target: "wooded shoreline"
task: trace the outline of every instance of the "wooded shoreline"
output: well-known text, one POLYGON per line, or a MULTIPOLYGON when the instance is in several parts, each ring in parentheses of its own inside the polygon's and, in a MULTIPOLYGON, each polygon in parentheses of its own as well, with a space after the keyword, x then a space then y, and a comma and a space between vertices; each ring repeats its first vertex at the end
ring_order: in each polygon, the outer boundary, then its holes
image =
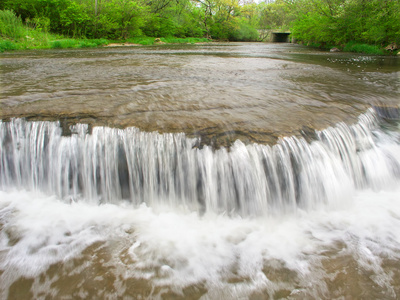
POLYGON ((386 54, 397 54, 400 43, 400 0, 268 0, 260 2, 237 0, 161 0, 157 1, 145 0, 5 0, 0 3, 0 51, 20 49, 51 48, 73 48, 96 47, 111 43, 124 43, 152 45, 158 37, 161 43, 190 43, 205 42, 209 40, 226 41, 267 41, 271 32, 291 32, 292 39, 303 44, 321 48, 381 55, 386 54))

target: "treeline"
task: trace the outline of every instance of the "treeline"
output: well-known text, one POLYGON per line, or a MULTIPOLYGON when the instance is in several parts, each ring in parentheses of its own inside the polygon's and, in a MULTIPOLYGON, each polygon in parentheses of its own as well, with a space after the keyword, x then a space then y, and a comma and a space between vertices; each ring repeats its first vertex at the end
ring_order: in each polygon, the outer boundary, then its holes
MULTIPOLYGON (((14 12, 27 27, 44 32, 50 32, 70 37, 95 39, 102 38, 113 40, 127 39, 140 36, 157 37, 193 37, 235 41, 253 41, 267 39, 270 30, 290 30, 294 39, 306 43, 314 43, 323 46, 343 46, 350 42, 373 44, 380 47, 394 42, 400 45, 400 0, 265 0, 259 3, 249 0, 0 0, 0 10, 14 12)), ((0 35, 5 27, 0 18, 0 35)))
POLYGON ((29 27, 75 37, 118 39, 126 39, 138 36, 164 37, 168 36, 181 37, 204 37, 223 40, 252 41, 257 40, 259 36, 257 29, 259 22, 258 6, 254 3, 242 4, 240 0, 3 0, 0 9, 14 11, 29 27))
POLYGON ((395 43, 400 44, 400 0, 291 0, 285 1, 291 8, 289 9, 294 17, 291 23, 292 36, 301 41, 318 43, 322 45, 344 45, 350 42, 373 44, 379 46, 384 46, 390 43, 395 43))

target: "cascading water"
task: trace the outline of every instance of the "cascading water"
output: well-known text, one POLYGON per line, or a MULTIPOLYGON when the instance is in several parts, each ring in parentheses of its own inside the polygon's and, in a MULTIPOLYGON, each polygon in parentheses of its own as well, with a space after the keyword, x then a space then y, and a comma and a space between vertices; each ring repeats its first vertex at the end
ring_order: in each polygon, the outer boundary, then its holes
POLYGON ((400 161, 396 151, 380 147, 383 137, 378 128, 378 120, 371 110, 361 116, 358 124, 350 126, 343 124, 318 132, 316 140, 309 144, 303 138, 289 137, 283 138, 274 146, 252 144, 248 146, 237 140, 230 149, 214 150, 207 146, 197 149, 198 140, 188 138, 183 134, 163 134, 142 132, 135 128, 119 129, 96 127, 89 134, 87 125, 79 124, 71 126, 71 136, 63 136, 58 122, 29 122, 19 119, 0 123, 1 150, 0 183, 2 188, 15 187, 41 191, 74 201, 82 199, 96 203, 117 203, 124 199, 136 205, 144 203, 152 207, 163 206, 177 207, 184 206, 190 210, 235 213, 245 216, 291 211, 297 207, 308 209, 339 201, 355 188, 360 189, 370 188, 377 189, 398 184, 400 177, 400 161))
POLYGON ((199 140, 180 134, 144 133, 135 128, 116 129, 78 124, 70 127, 71 133, 66 137, 58 122, 29 122, 19 118, 0 124, 0 299, 9 297, 43 299, 47 298, 138 299, 188 298, 195 299, 275 299, 285 297, 293 299, 339 298, 343 295, 365 298, 396 299, 400 294, 400 209, 399 194, 400 172, 400 134, 396 120, 390 124, 381 119, 381 112, 371 109, 360 117, 358 123, 350 126, 343 124, 314 133, 312 142, 296 137, 285 137, 273 146, 236 142, 228 149, 213 149, 208 146, 199 147, 199 140))

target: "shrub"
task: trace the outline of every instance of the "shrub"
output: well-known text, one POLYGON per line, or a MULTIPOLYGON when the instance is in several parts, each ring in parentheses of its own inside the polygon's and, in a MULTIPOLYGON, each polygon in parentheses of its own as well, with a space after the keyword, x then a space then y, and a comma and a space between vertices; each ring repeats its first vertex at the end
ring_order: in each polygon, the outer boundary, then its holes
POLYGON ((142 37, 136 37, 128 39, 129 42, 134 44, 149 45, 153 45, 154 43, 154 38, 152 37, 140 36, 142 37))
POLYGON ((383 55, 384 53, 384 51, 379 47, 375 45, 371 45, 353 42, 348 42, 350 43, 347 43, 343 50, 349 52, 363 53, 366 54, 383 55))
POLYGON ((76 46, 77 42, 76 40, 70 39, 66 39, 62 40, 57 40, 50 43, 50 48, 57 49, 72 48, 76 46))
POLYGON ((242 20, 241 21, 237 29, 234 30, 231 35, 230 40, 237 41, 246 41, 244 42, 253 41, 257 41, 259 38, 259 34, 257 30, 249 24, 242 20))
POLYGON ((67 39, 60 39, 62 40, 57 40, 50 43, 50 48, 56 49, 73 48, 92 48, 107 44, 109 42, 105 39, 97 39, 89 40, 83 39, 85 40, 67 39))
POLYGON ((13 11, 7 10, 0 10, 0 34, 7 37, 14 39, 18 39, 23 37, 25 35, 26 31, 22 23, 22 22, 21 18, 17 17, 13 11))
POLYGON ((10 41, 5 40, 1 41, 0 39, 0 52, 3 52, 7 50, 14 50, 18 49, 17 45, 14 43, 10 41))

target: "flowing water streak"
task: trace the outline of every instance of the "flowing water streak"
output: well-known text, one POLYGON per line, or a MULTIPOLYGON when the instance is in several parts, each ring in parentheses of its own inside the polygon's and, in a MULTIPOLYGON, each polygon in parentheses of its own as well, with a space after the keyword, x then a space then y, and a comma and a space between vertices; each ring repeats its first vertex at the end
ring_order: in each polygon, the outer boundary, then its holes
POLYGON ((66 136, 57 122, 29 122, 19 119, 0 123, 0 297, 43 299, 47 298, 142 299, 184 298, 219 299, 257 298, 330 299, 346 296, 367 299, 397 299, 400 294, 400 208, 399 195, 400 161, 400 141, 399 128, 382 121, 371 109, 353 126, 342 124, 316 133, 311 143, 296 137, 283 138, 274 147, 254 144, 246 145, 238 141, 229 149, 196 148, 198 141, 179 134, 144 133, 134 128, 122 130, 100 127, 91 129, 81 124, 71 127, 72 134, 66 136))
POLYGON ((0 185, 3 190, 12 186, 20 189, 39 190, 72 201, 82 200, 94 203, 116 203, 126 200, 136 205, 144 203, 152 207, 186 208, 192 211, 221 213, 225 212, 247 216, 281 213, 299 208, 312 209, 326 205, 335 205, 351 196, 355 189, 379 189, 398 185, 400 174, 400 157, 396 150, 389 147, 381 147, 376 144, 391 138, 379 131, 379 120, 372 109, 360 116, 358 123, 351 126, 341 123, 335 127, 317 132, 317 139, 309 145, 303 138, 284 137, 275 146, 252 144, 248 146, 237 140, 229 149, 222 148, 215 150, 208 146, 197 148, 198 140, 189 138, 182 134, 163 134, 142 132, 135 128, 119 129, 96 127, 90 130, 87 125, 79 124, 71 126, 71 136, 64 136, 58 122, 28 122, 20 118, 0 123, 1 148, 0 185))

